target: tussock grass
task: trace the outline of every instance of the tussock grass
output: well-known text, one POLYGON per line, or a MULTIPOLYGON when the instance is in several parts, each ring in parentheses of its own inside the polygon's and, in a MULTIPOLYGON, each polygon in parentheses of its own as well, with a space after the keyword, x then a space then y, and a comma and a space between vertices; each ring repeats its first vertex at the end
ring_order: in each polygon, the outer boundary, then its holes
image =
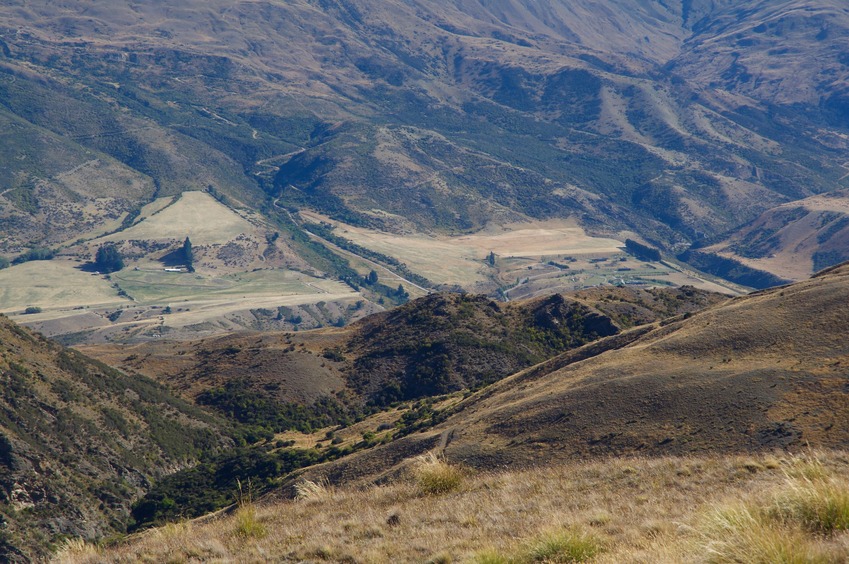
POLYGON ((705 546, 709 561, 715 563, 786 564, 811 564, 836 562, 843 561, 830 558, 828 552, 813 539, 796 529, 780 526, 764 518, 763 514, 755 508, 743 506, 716 511, 709 516, 706 524, 708 541, 705 546))
POLYGON ((463 484, 464 474, 461 469, 448 463, 443 459, 432 453, 428 453, 418 459, 413 471, 420 492, 424 495, 439 495, 459 490, 463 484))
POLYGON ((61 563, 92 563, 97 562, 101 555, 101 549, 95 544, 90 543, 82 539, 66 539, 58 550, 55 557, 54 562, 61 563))
POLYGON ((315 501, 327 499, 331 495, 332 490, 328 482, 324 481, 318 481, 304 480, 295 484, 295 499, 301 501, 315 501))
POLYGON ((565 531, 553 531, 542 536, 530 543, 525 553, 514 559, 514 561, 525 563, 575 563, 586 562, 600 553, 603 549, 601 543, 596 537, 578 530, 567 530, 565 531))
POLYGON ((849 481, 845 478, 826 475, 816 478, 807 477, 789 478, 786 488, 776 497, 774 505, 767 513, 775 519, 787 523, 796 524, 813 533, 828 535, 843 531, 849 530, 849 481))
POLYGON ((252 504, 240 506, 237 510, 235 516, 235 535, 242 538, 264 538, 267 534, 267 529, 258 519, 256 507, 252 504))
MULTIPOLYGON (((820 453, 821 470, 808 468, 794 459, 782 458, 777 469, 768 457, 755 455, 641 459, 614 459, 504 472, 461 472, 461 483, 445 495, 424 495, 416 476, 381 485, 337 487, 308 501, 290 500, 254 504, 251 521, 261 524, 268 533, 262 536, 237 536, 239 512, 158 530, 142 533, 93 557, 63 562, 269 561, 280 562, 317 561, 404 562, 448 561, 487 564, 521 564, 531 562, 589 562, 603 564, 706 562, 803 562, 824 563, 846 561, 849 551, 849 533, 836 526, 812 526, 790 497, 813 476, 822 475, 828 487, 840 487, 842 476, 849 476, 849 457, 841 453, 820 453), (764 468, 753 473, 740 468, 752 462, 764 468)), ((453 466, 438 459, 414 463, 412 468, 453 466)))
POLYGON ((258 517, 257 508, 253 501, 249 482, 247 493, 243 490, 241 482, 238 482, 239 496, 238 508, 235 513, 235 536, 247 539, 259 539, 267 536, 267 530, 258 517))
POLYGON ((537 563, 558 564, 578 563, 590 561, 603 551, 603 546, 599 539, 592 535, 573 527, 565 530, 551 530, 523 543, 508 554, 494 549, 488 549, 481 551, 474 555, 473 560, 476 564, 533 564, 537 563))
POLYGON ((790 466, 784 473, 784 481, 773 490, 712 512, 705 521, 705 547, 709 554, 711 562, 724 563, 728 562, 775 563, 833 563, 849 561, 849 538, 845 533, 849 527, 849 480, 844 476, 834 476, 817 457, 791 460, 790 466), (833 538, 843 532, 843 539, 833 538))

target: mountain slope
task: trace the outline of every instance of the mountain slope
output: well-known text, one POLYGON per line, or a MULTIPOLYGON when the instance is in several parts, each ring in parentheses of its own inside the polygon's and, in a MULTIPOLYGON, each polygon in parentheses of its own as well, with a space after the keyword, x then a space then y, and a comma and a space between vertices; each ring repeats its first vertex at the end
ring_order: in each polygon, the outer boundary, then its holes
POLYGON ((839 447, 849 439, 849 428, 838 414, 846 409, 843 388, 844 365, 849 359, 849 348, 845 339, 849 321, 844 304, 849 292, 849 266, 805 282, 743 298, 658 329, 625 348, 552 371, 533 371, 502 382, 482 395, 445 427, 455 428, 453 454, 458 457, 483 456, 489 447, 476 448, 469 439, 480 433, 495 443, 511 442, 510 451, 530 455, 548 441, 554 456, 597 455, 619 453, 679 453, 709 450, 750 450, 811 445, 839 447))
POLYGON ((199 456, 232 446, 235 434, 233 426, 175 397, 159 385, 143 377, 129 377, 75 351, 58 346, 0 316, 0 375, 3 383, 0 398, 0 512, 3 528, 0 544, 0 560, 22 563, 42 558, 65 537, 80 537, 92 540, 127 530, 131 502, 149 489, 153 479, 194 463, 199 456))
POLYGON ((849 266, 843 265, 804 282, 743 297, 669 323, 635 329, 585 346, 493 384, 432 418, 439 423, 431 430, 408 435, 385 446, 312 470, 307 476, 328 476, 333 482, 393 475, 405 459, 429 449, 440 449, 448 460, 483 468, 612 456, 746 452, 813 447, 843 448, 849 440, 849 426, 843 414, 847 408, 845 367, 849 359, 849 315, 844 305, 849 297, 849 266))
POLYGON ((786 279, 801 280, 816 272, 849 259, 849 193, 844 190, 821 196, 817 196, 786 204, 769 210, 750 223, 745 225, 717 243, 703 248, 700 252, 713 254, 739 261, 753 268, 769 272, 786 279))
MULTIPOLYGON (((119 160, 160 196, 211 186, 237 201, 255 207, 267 196, 288 207, 312 207, 346 221, 391 229, 387 213, 407 218, 409 229, 471 232, 492 221, 574 216, 593 232, 636 231, 655 243, 676 248, 744 224, 772 206, 840 187, 847 148, 841 116, 843 77, 839 39, 845 18, 835 2, 613 1, 399 2, 300 0, 296 2, 191 2, 178 8, 154 3, 114 2, 107 7, 71 0, 62 3, 14 2, 1 6, 0 104, 31 127, 43 128, 84 148, 119 160), (776 50, 791 38, 796 46, 792 58, 776 50)), ((5 254, 40 241, 58 174, 15 161, 14 198, 0 198, 9 215, 24 213, 33 228, 5 234, 5 254)), ((127 211, 150 200, 150 193, 127 194, 122 182, 112 184, 127 211)), ((88 203, 90 196, 71 187, 71 196, 88 203)), ((63 165, 65 172, 85 162, 82 156, 63 165)))
POLYGON ((274 402, 309 405, 323 397, 342 398, 354 407, 366 404, 382 406, 395 402, 418 399, 482 386, 565 351, 639 323, 648 323, 663 317, 687 314, 727 299, 724 295, 686 288, 643 290, 625 288, 580 293, 576 298, 560 295, 501 304, 480 295, 435 294, 414 300, 393 310, 372 315, 345 328, 293 333, 242 334, 197 342, 146 343, 123 348, 113 345, 80 346, 81 350, 112 365, 151 377, 184 394, 188 399, 207 398, 210 389, 236 388, 239 381, 242 390, 274 402))

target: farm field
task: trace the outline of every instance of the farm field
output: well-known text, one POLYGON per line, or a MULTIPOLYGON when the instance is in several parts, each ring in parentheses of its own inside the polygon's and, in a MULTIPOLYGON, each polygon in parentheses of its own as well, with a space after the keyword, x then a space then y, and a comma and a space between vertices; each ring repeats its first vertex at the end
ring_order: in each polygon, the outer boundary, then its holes
POLYGON ((264 297, 340 293, 347 293, 351 291, 349 287, 338 281, 317 278, 298 272, 282 270, 261 270, 253 272, 212 276, 195 273, 177 272, 169 272, 161 270, 126 270, 113 274, 112 278, 118 286, 139 303, 157 303, 170 300, 196 300, 200 295, 204 298, 264 297))
POLYGON ((171 198, 159 199, 144 208, 143 213, 149 214, 130 228, 103 238, 103 241, 182 239, 190 233, 193 244, 224 244, 240 234, 254 232, 257 228, 245 219, 204 192, 190 191, 182 194, 173 204, 169 203, 171 198))
MULTIPOLYGON (((25 307, 32 306, 42 308, 46 313, 38 315, 51 315, 54 310, 72 309, 76 307, 99 307, 129 303, 126 299, 120 297, 110 282, 103 277, 82 271, 74 261, 55 259, 51 261, 33 261, 0 270, 0 312, 8 315, 22 312, 25 307)), ((27 316, 22 322, 32 316, 27 316)))
POLYGON ((679 265, 666 262, 644 262, 624 253, 620 252, 608 254, 567 255, 556 257, 544 257, 540 259, 518 258, 505 259, 499 263, 499 279, 502 283, 502 294, 509 299, 524 299, 557 292, 568 292, 596 286, 632 286, 639 287, 690 286, 726 294, 739 295, 746 292, 743 288, 727 282, 710 280, 679 265))
MULTIPOLYGON (((488 280, 491 270, 483 263, 491 251, 500 257, 538 257, 542 256, 584 253, 617 253, 624 244, 614 239, 590 237, 572 222, 565 220, 511 225, 474 234, 455 237, 432 237, 420 234, 400 235, 356 227, 335 221, 330 221, 337 226, 334 233, 364 247, 400 259, 412 270, 438 284, 457 284, 465 286, 488 280)), ((301 212, 301 216, 312 222, 329 221, 326 217, 310 212, 301 212)))
POLYGON ((438 284, 458 285, 470 291, 493 292, 500 287, 510 299, 523 298, 559 291, 569 291, 600 285, 673 286, 690 285, 717 292, 740 294, 740 287, 707 279, 695 273, 663 262, 652 263, 638 260, 623 252, 624 243, 612 238, 591 237, 569 220, 550 221, 508 225, 458 237, 430 237, 422 234, 400 235, 376 231, 340 223, 311 212, 301 212, 301 216, 312 222, 329 222, 336 225, 333 233, 363 247, 397 258, 411 270, 438 284), (486 260, 490 252, 496 255, 495 265, 489 265, 486 260))
POLYGON ((159 271, 127 270, 112 274, 109 281, 104 276, 87 273, 77 268, 80 264, 68 260, 56 259, 52 261, 32 261, 0 271, 0 312, 51 337, 96 331, 104 340, 143 338, 189 327, 192 334, 202 331, 208 333, 244 329, 251 320, 250 310, 297 306, 308 304, 356 301, 361 295, 340 282, 285 270, 267 270, 219 276, 159 271), (27 306, 37 306, 43 311, 32 314, 22 313, 27 306))

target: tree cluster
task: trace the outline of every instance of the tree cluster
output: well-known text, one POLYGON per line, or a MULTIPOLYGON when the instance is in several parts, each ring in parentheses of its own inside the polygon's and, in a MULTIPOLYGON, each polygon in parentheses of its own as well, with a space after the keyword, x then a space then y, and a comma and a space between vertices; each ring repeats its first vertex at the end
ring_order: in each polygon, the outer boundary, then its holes
POLYGON ((661 261, 661 255, 659 250, 630 239, 626 239, 625 244, 626 251, 640 260, 653 261, 661 261))
POLYGON ((98 271, 106 273, 110 273, 118 271, 124 268, 123 258, 115 243, 105 243, 99 247, 96 253, 94 264, 98 271))
POLYGON ((192 243, 187 235, 182 247, 182 252, 185 264, 189 272, 194 272, 194 268, 193 264, 194 258, 193 254, 192 243))

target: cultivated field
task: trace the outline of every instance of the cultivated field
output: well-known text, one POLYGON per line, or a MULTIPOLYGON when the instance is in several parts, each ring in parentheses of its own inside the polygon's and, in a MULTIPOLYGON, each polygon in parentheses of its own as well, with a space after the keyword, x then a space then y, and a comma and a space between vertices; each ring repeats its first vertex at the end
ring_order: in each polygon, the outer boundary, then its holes
POLYGON ((489 293, 500 287, 510 299, 525 298, 601 285, 677 286, 690 285, 717 292, 739 294, 740 290, 732 284, 721 284, 704 278, 691 271, 664 263, 651 263, 637 260, 623 252, 624 243, 614 239, 591 237, 571 221, 557 220, 493 227, 475 234, 456 237, 431 237, 420 234, 398 235, 346 225, 312 212, 300 212, 309 221, 328 221, 336 225, 335 234, 369 249, 397 258, 415 272, 438 284, 457 284, 468 290, 489 293), (491 251, 496 255, 495 265, 488 265, 486 259, 491 251))
POLYGON ((201 328, 205 333, 244 329, 251 321, 250 310, 340 301, 347 302, 359 299, 359 293, 338 281, 313 277, 299 272, 283 270, 267 270, 219 276, 158 271, 126 270, 112 274, 109 281, 103 276, 80 271, 78 263, 67 260, 55 259, 51 261, 32 261, 0 271, 0 311, 50 336, 96 331, 104 338, 123 340, 163 333, 186 327, 206 325, 201 328), (28 305, 42 308, 40 313, 23 315, 23 311, 28 305), (171 308, 169 315, 162 315, 166 306, 171 308), (119 296, 119 290, 123 290, 127 297, 119 296))
MULTIPOLYGON (((618 252, 625 243, 612 239, 591 237, 570 221, 553 221, 511 225, 474 234, 456 237, 431 237, 421 234, 399 235, 360 228, 332 221, 337 227, 334 233, 364 247, 400 259, 412 270, 436 283, 469 285, 488 280, 491 270, 483 263, 491 251, 500 257, 537 257, 569 254, 610 253, 618 252)), ((301 212, 302 216, 311 221, 329 221, 316 213, 301 212)))
POLYGON ((167 272, 161 269, 156 271, 134 270, 125 270, 112 275, 112 279, 138 303, 161 303, 165 301, 224 299, 300 295, 350 293, 350 288, 341 282, 313 277, 297 272, 282 270, 262 270, 253 272, 223 275, 219 277, 183 272, 167 272))
MULTIPOLYGON (((70 249, 74 260, 62 257, 49 261, 34 261, 0 271, 0 312, 20 315, 28 305, 42 308, 40 313, 22 315, 17 319, 49 336, 78 335, 71 342, 79 342, 79 338, 99 340, 145 338, 188 327, 190 336, 257 327, 261 322, 251 314, 251 310, 273 310, 277 308, 343 301, 342 310, 361 296, 343 283, 310 275, 291 268, 307 267, 282 241, 275 244, 267 240, 267 226, 248 220, 203 192, 186 192, 174 198, 160 198, 144 207, 134 226, 70 249), (80 268, 102 242, 136 240, 152 249, 143 257, 125 258, 125 268, 108 276, 83 272, 80 268), (161 258, 186 236, 190 237, 195 249, 197 272, 167 272, 161 258)), ((327 309, 330 315, 341 308, 334 306, 327 309)))
POLYGON ((9 314, 22 312, 26 306, 36 306, 46 310, 44 314, 31 315, 19 320, 24 321, 52 315, 55 310, 66 310, 81 306, 96 307, 128 303, 128 300, 119 297, 115 288, 104 277, 85 272, 79 269, 79 263, 67 260, 55 259, 51 261, 33 261, 14 266, 0 271, 0 312, 9 314))
POLYGON ((542 260, 517 257, 500 260, 498 279, 502 282, 503 294, 512 300, 550 294, 556 292, 569 292, 595 286, 618 286, 655 287, 691 285, 702 289, 727 294, 738 295, 745 292, 733 284, 708 280, 683 267, 664 262, 656 263, 641 261, 623 252, 606 254, 589 254, 546 257, 542 260))
POLYGON ((178 200, 172 204, 161 207, 160 200, 145 209, 150 215, 126 230, 107 236, 103 240, 111 241, 137 239, 143 240, 182 239, 191 234, 192 244, 223 244, 243 233, 250 233, 256 230, 255 226, 204 192, 191 191, 182 193, 178 200))

